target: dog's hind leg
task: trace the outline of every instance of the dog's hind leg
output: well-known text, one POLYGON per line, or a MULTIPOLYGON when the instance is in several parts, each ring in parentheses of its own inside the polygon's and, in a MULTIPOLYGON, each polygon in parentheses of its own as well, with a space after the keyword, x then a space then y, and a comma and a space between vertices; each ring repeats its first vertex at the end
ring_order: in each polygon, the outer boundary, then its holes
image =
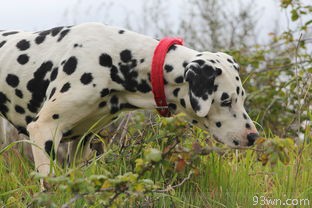
POLYGON ((81 163, 86 162, 91 159, 94 155, 95 151, 92 150, 90 146, 92 138, 94 136, 91 132, 80 139, 73 141, 69 144, 69 148, 68 152, 69 154, 69 158, 70 164, 74 164, 75 165, 81 163))

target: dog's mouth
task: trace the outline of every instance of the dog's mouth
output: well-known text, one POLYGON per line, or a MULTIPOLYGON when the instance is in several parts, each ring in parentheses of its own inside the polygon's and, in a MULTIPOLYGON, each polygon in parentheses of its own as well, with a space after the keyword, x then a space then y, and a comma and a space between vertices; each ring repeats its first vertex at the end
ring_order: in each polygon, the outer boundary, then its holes
MULTIPOLYGON (((237 149, 243 149, 248 147, 244 145, 242 145, 240 141, 236 139, 231 139, 232 143, 233 144, 227 144, 230 148, 237 149)), ((224 142, 219 139, 216 135, 213 135, 213 137, 218 143, 225 144, 224 142)))

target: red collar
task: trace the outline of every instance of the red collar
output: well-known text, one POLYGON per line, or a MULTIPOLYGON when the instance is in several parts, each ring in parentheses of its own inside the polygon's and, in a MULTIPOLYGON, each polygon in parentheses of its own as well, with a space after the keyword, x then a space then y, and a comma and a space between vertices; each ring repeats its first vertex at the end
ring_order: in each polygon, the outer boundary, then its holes
POLYGON ((154 95, 155 102, 157 107, 156 108, 160 115, 166 117, 170 117, 171 115, 166 100, 165 92, 164 87, 164 80, 163 71, 165 58, 169 48, 174 44, 183 45, 183 40, 179 38, 172 38, 166 37, 161 40, 155 48, 152 62, 151 77, 152 91, 154 95))

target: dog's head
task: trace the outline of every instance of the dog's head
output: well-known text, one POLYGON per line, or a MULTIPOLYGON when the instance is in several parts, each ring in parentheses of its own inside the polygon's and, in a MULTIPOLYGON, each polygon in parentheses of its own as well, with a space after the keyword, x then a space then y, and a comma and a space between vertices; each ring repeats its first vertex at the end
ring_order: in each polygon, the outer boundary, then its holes
POLYGON ((215 139, 232 147, 236 147, 251 146, 259 135, 252 121, 246 112, 244 106, 244 102, 246 95, 244 90, 238 73, 239 67, 232 57, 223 53, 213 53, 205 52, 198 56, 185 67, 185 80, 189 85, 189 98, 192 112, 187 113, 196 124, 200 127, 206 129, 214 135, 215 139))

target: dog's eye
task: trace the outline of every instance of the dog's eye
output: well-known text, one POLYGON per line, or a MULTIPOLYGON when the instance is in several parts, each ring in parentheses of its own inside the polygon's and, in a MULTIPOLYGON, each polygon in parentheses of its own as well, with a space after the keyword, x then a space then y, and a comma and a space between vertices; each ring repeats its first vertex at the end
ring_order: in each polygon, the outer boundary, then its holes
POLYGON ((221 102, 221 106, 224 107, 231 107, 232 103, 232 100, 228 99, 230 100, 225 100, 221 102))

